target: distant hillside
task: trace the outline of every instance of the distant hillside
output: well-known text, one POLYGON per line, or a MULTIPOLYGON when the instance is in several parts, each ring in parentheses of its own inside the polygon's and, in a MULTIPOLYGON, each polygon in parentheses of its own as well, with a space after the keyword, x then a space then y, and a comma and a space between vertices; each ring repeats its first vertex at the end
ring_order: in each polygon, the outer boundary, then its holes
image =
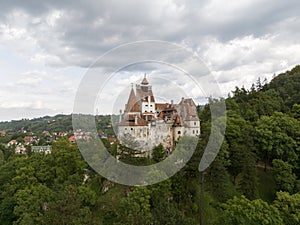
POLYGON ((22 129, 27 131, 36 132, 42 132, 46 130, 50 132, 61 131, 65 131, 72 130, 72 119, 71 115, 63 115, 59 114, 61 115, 52 116, 52 117, 48 116, 37 118, 36 118, 29 120, 30 119, 15 120, 8 122, 0 122, 0 130, 5 130, 14 132, 22 129))
MULTIPOLYGON (((53 117, 47 116, 38 118, 30 119, 15 120, 8 122, 0 122, 0 130, 5 130, 9 132, 16 132, 20 130, 25 130, 29 132, 40 133, 44 131, 54 132, 65 131, 69 131, 73 129, 72 124, 72 115, 64 115, 60 114, 53 117)), ((102 115, 96 117, 98 131, 106 133, 109 137, 114 135, 111 123, 111 115, 100 116, 102 115)))

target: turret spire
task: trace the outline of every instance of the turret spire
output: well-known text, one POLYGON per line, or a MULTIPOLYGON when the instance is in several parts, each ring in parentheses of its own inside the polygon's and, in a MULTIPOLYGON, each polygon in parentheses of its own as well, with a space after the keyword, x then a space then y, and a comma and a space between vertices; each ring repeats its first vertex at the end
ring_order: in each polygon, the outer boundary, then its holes
POLYGON ((136 96, 134 92, 133 88, 132 86, 128 101, 125 108, 125 112, 139 112, 141 111, 137 101, 136 96))
POLYGON ((145 72, 144 77, 141 84, 146 85, 150 84, 149 83, 146 77, 146 73, 145 72))

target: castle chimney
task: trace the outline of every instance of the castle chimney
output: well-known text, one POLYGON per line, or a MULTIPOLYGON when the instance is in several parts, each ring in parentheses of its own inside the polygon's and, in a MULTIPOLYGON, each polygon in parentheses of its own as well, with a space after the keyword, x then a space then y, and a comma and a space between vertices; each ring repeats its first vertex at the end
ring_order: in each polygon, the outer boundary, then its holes
POLYGON ((135 123, 137 126, 137 116, 135 114, 135 123))
POLYGON ((171 105, 173 105, 174 101, 172 99, 171 101, 171 105))

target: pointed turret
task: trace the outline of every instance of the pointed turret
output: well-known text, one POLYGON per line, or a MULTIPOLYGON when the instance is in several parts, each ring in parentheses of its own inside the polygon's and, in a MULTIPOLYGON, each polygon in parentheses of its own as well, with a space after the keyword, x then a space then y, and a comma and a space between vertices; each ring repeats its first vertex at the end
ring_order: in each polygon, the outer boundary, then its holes
POLYGON ((124 113, 125 112, 141 112, 140 107, 139 107, 137 99, 133 89, 132 87, 131 90, 128 101, 126 105, 124 113))
POLYGON ((141 84, 144 85, 148 85, 149 83, 146 77, 146 73, 145 72, 144 77, 141 84))

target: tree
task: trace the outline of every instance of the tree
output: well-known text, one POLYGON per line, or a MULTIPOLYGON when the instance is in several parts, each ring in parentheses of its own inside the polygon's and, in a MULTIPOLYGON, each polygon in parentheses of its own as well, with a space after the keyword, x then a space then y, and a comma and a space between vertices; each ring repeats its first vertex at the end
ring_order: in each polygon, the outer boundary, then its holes
POLYGON ((297 119, 300 119, 300 104, 294 104, 292 108, 292 116, 297 119))
POLYGON ((258 180, 256 172, 256 164, 254 154, 248 150, 244 149, 244 157, 241 162, 242 164, 242 169, 240 178, 238 183, 240 192, 244 195, 249 199, 253 199, 257 198, 258 192, 257 188, 258 184, 258 180))
POLYGON ((168 202, 161 202, 163 203, 154 208, 153 213, 153 225, 182 225, 194 225, 195 223, 195 221, 191 220, 192 219, 185 216, 185 215, 172 204, 168 202))
POLYGON ((51 154, 52 160, 53 173, 55 174, 54 183, 61 184, 65 183, 78 184, 82 184, 84 170, 87 166, 80 153, 77 147, 69 143, 67 139, 61 139, 53 144, 53 150, 51 154))
MULTIPOLYGON (((73 185, 66 185, 57 193, 55 197, 52 201, 48 203, 48 206, 43 217, 43 224, 53 224, 78 225, 83 224, 95 225, 103 223, 97 217, 93 217, 90 207, 86 206, 86 201, 85 197, 77 187, 73 185)), ((93 194, 91 196, 90 193, 88 195, 93 197, 93 194)))
POLYGON ((300 193, 299 193, 292 195, 286 192, 277 192, 275 201, 273 202, 273 206, 277 208, 279 211, 285 225, 296 225, 300 224, 300 193))
POLYGON ((272 163, 274 170, 274 175, 275 181, 277 185, 277 190, 286 191, 290 193, 293 191, 295 184, 296 180, 296 176, 292 171, 292 167, 290 164, 279 159, 274 159, 272 163))
POLYGON ((28 225, 43 224, 43 216, 46 210, 48 210, 49 204, 54 195, 54 194, 49 188, 44 185, 40 184, 36 184, 17 191, 14 197, 15 197, 17 204, 14 209, 14 214, 18 216, 17 224, 24 225, 28 225))
POLYGON ((130 192, 128 196, 122 199, 118 213, 118 223, 116 224, 131 225, 138 225, 142 224, 149 225, 151 224, 151 220, 150 201, 150 191, 145 187, 137 187, 131 192, 130 192))
POLYGON ((236 197, 227 201, 226 203, 222 204, 222 213, 218 224, 223 225, 230 225, 234 224, 245 225, 282 225, 283 223, 279 210, 273 206, 272 206, 260 199, 255 200, 251 201, 244 196, 236 197))
POLYGON ((271 116, 264 116, 257 122, 256 133, 257 153, 260 158, 265 161, 265 165, 270 162, 274 159, 281 159, 295 166, 297 165, 298 155, 300 149, 300 145, 298 137, 300 136, 300 122, 293 118, 285 114, 281 113, 276 113, 271 116))
POLYGON ((3 151, 0 149, 0 166, 3 165, 5 160, 3 151))
POLYGON ((216 159, 212 164, 207 174, 207 183, 209 187, 209 189, 217 200, 223 202, 227 200, 232 194, 232 187, 228 173, 222 162, 220 160, 216 159))
POLYGON ((162 144, 160 143, 159 145, 154 147, 153 150, 152 157, 155 162, 158 162, 164 159, 166 155, 165 149, 164 148, 162 144))
POLYGON ((230 111, 228 114, 227 122, 226 131, 225 137, 228 144, 228 147, 230 163, 228 167, 230 173, 233 177, 234 183, 235 183, 237 177, 241 172, 243 168, 243 161, 245 158, 245 154, 250 151, 253 145, 253 141, 251 133, 252 128, 250 124, 244 120, 241 116, 235 113, 230 111))

